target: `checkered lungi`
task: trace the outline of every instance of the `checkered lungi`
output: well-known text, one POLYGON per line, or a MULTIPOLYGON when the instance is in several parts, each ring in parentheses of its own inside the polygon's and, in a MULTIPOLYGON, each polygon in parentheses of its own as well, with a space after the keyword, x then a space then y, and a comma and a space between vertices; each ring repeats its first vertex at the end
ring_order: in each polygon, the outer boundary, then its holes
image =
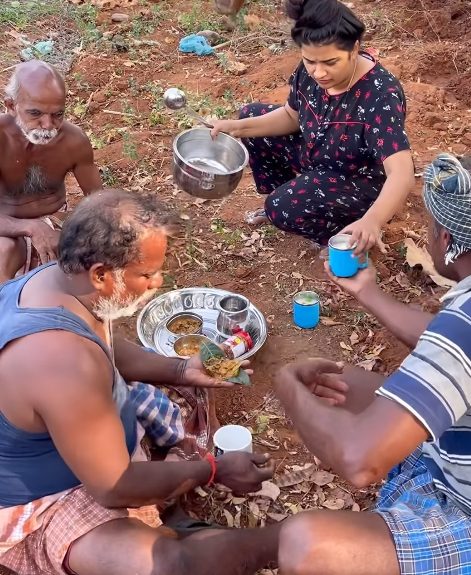
POLYGON ((67 568, 66 559, 71 544, 95 528, 115 519, 128 518, 134 518, 151 527, 157 527, 161 525, 159 514, 155 505, 132 509, 121 508, 109 509, 102 506, 86 491, 84 487, 79 487, 66 494, 49 508, 44 517, 41 527, 30 534, 0 557, 0 564, 12 570, 16 575, 65 575, 71 573, 67 568))
POLYGON ((381 491, 375 512, 380 514, 386 522, 394 539, 401 575, 471 575, 471 516, 458 507, 443 493, 434 486, 433 479, 421 457, 421 449, 417 450, 391 472, 385 485, 381 491))
MULTIPOLYGON (((151 527, 158 527, 162 524, 156 505, 149 505, 134 509, 120 508, 109 509, 102 506, 82 486, 55 495, 46 497, 26 505, 0 509, 0 550, 8 547, 7 541, 14 544, 0 555, 0 575, 5 571, 1 568, 6 568, 16 575, 68 575, 72 574, 67 565, 67 555, 72 543, 95 528, 115 519, 134 518, 151 527)), ((147 457, 140 444, 145 431, 138 425, 138 444, 132 457, 132 461, 145 461, 147 457)))

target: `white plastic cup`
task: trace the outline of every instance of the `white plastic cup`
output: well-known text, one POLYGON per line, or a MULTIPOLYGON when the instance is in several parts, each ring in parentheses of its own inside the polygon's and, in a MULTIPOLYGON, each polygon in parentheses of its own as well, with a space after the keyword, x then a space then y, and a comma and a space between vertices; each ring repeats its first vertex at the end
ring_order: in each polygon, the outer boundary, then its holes
POLYGON ((216 456, 231 452, 247 452, 252 453, 252 435, 248 429, 239 425, 227 425, 218 429, 214 435, 213 438, 216 456))

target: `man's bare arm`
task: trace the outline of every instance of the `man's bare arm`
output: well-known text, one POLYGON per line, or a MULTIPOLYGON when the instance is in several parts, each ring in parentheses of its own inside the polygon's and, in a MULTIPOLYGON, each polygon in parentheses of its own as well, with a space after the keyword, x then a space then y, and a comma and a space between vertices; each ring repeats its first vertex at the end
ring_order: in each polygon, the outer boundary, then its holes
POLYGON ((411 413, 394 401, 378 396, 362 413, 354 414, 340 407, 329 406, 321 399, 312 394, 308 386, 301 382, 315 381, 318 362, 326 362, 326 360, 312 360, 294 364, 282 369, 277 377, 276 392, 293 423, 309 450, 317 456, 326 466, 330 467, 355 486, 361 488, 384 478, 391 469, 428 438, 428 431, 411 413))
POLYGON ((80 144, 77 148, 77 158, 73 170, 74 175, 85 196, 102 188, 102 180, 98 169, 94 161, 94 155, 92 146, 87 136, 80 130, 80 144))
POLYGON ((112 397, 112 370, 108 358, 95 344, 69 333, 49 331, 29 337, 18 351, 30 357, 31 361, 21 367, 19 376, 34 383, 34 389, 29 390, 34 400, 35 410, 42 419, 63 459, 91 494, 104 505, 110 507, 134 507, 154 503, 176 496, 208 481, 211 471, 208 461, 192 462, 131 462, 126 446, 123 428, 112 397), (55 352, 58 336, 61 342, 61 354, 55 352))
POLYGON ((179 384, 183 375, 185 360, 178 358, 171 358, 147 351, 142 347, 119 336, 114 337, 114 352, 116 365, 121 375, 128 381, 139 381, 156 384, 179 384))
MULTIPOLYGON (((41 417, 59 452, 72 471, 97 501, 107 507, 135 507, 156 503, 175 497, 209 481, 212 469, 209 461, 149 462, 132 462, 126 446, 124 430, 112 396, 112 369, 109 360, 96 344, 70 333, 49 331, 31 336, 17 348, 18 357, 14 363, 19 366, 15 376, 32 383, 25 396, 32 399, 35 412, 41 417), (57 337, 60 337, 60 353, 57 352, 57 337), (30 360, 26 367, 25 356, 30 360)), ((238 492, 254 492, 260 489, 263 481, 273 477, 273 465, 267 465, 268 457, 261 454, 229 453, 218 458, 215 480, 238 492)))

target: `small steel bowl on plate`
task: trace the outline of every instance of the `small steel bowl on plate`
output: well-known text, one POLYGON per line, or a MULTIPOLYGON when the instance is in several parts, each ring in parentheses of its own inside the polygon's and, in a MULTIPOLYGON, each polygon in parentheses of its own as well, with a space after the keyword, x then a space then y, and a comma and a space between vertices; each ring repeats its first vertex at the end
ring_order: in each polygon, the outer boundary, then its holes
POLYGON ((203 319, 198 315, 194 313, 188 312, 181 312, 174 315, 166 322, 165 327, 166 330, 169 334, 169 338, 173 341, 184 335, 201 334, 203 326, 203 319), (194 320, 198 321, 198 326, 193 332, 189 334, 185 333, 179 333, 172 329, 172 324, 176 323, 178 319, 179 320, 185 320, 183 319, 194 320))
POLYGON ((185 335, 178 338, 173 345, 174 350, 177 355, 181 357, 186 358, 190 357, 199 353, 200 345, 203 343, 211 343, 211 340, 207 337, 203 335, 197 334, 193 334, 191 335, 185 335), (188 353, 188 348, 196 349, 196 353, 188 353))

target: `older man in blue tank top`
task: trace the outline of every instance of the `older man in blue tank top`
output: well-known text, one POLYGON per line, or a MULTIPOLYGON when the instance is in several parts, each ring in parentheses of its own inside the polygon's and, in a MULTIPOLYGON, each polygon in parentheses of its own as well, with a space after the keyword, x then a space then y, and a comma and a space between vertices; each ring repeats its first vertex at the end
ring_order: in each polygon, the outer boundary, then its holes
POLYGON ((20 575, 51 574, 102 575, 216 573, 234 574, 251 573, 276 557, 278 527, 260 531, 248 530, 198 532, 178 542, 161 528, 156 504, 214 480, 242 493, 257 490, 274 471, 264 455, 237 453, 195 461, 163 462, 147 461, 140 446, 142 433, 125 381, 208 387, 216 382, 206 375, 198 357, 189 360, 166 358, 147 352, 134 344, 111 335, 111 320, 131 314, 162 285, 161 273, 167 245, 168 216, 163 206, 154 199, 112 189, 86 197, 67 221, 60 235, 58 263, 47 264, 0 287, 0 564, 20 575))

